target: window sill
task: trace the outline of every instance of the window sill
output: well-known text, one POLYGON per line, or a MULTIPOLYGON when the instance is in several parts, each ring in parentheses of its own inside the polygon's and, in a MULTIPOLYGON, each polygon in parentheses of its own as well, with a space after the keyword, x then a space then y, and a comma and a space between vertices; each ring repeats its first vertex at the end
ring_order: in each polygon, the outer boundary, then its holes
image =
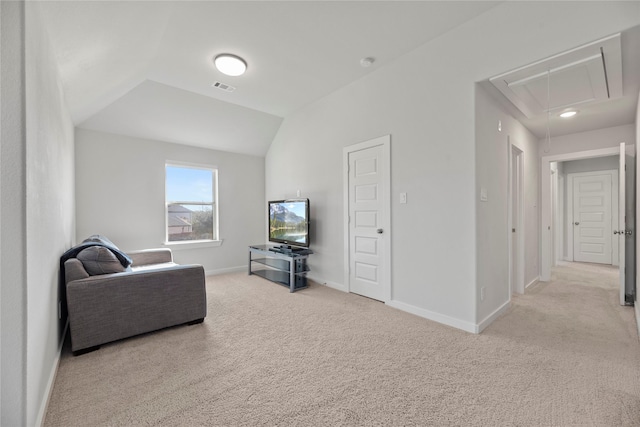
POLYGON ((196 241, 186 241, 168 242, 164 242, 163 246, 171 248, 173 250, 180 250, 195 249, 213 247, 217 247, 222 246, 223 240, 198 240, 196 241))

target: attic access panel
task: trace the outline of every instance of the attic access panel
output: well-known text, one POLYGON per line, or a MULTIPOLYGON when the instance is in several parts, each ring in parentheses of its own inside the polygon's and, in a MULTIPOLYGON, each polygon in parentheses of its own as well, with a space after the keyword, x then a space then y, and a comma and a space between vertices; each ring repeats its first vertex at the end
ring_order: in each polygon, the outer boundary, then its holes
POLYGON ((591 103, 604 101, 622 96, 622 65, 620 33, 571 50, 489 79, 528 119, 549 112, 553 113, 568 108, 591 103))

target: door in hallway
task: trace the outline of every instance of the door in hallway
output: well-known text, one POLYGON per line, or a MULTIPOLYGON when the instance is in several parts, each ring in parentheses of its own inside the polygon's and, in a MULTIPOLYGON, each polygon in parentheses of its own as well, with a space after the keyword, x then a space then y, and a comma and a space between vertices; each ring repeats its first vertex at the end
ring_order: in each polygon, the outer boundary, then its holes
POLYGON ((573 217, 574 261, 607 264, 612 264, 612 224, 612 207, 611 203, 612 175, 610 171, 575 174, 573 178, 573 217))

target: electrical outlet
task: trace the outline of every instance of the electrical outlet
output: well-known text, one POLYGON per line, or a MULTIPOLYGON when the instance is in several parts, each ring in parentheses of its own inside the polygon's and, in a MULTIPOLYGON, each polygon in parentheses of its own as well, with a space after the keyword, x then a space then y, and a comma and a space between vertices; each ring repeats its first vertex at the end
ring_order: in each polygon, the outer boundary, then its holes
POLYGON ((484 301, 485 297, 485 287, 481 287, 480 292, 480 297, 481 301, 484 301))

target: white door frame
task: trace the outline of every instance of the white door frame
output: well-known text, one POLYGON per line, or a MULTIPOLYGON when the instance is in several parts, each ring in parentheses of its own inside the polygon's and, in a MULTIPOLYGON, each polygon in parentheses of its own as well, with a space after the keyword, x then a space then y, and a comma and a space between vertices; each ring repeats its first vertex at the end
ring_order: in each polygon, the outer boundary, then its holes
POLYGON ((558 265, 558 261, 562 261, 566 260, 565 256, 564 231, 565 228, 564 223, 566 208, 565 203, 566 199, 565 194, 565 181, 564 176, 558 170, 556 179, 557 183, 556 196, 555 225, 555 256, 554 265, 558 265))
POLYGON ((552 267, 557 265, 557 259, 558 255, 557 251, 558 229, 557 214, 559 205, 558 202, 558 181, 559 173, 557 167, 555 170, 551 168, 551 190, 550 188, 551 196, 552 220, 552 237, 553 241, 552 246, 552 267))
POLYGON ((344 286, 347 292, 351 292, 350 279, 350 238, 349 215, 349 154, 358 151, 377 146, 382 146, 380 162, 383 162, 388 172, 386 177, 382 196, 384 215, 384 219, 382 223, 382 227, 385 231, 381 244, 384 245, 384 256, 382 261, 384 264, 384 277, 382 278, 384 285, 384 298, 383 302, 387 303, 392 300, 391 271, 391 208, 390 204, 391 184, 391 152, 390 148, 391 140, 390 135, 385 135, 370 140, 348 146, 343 148, 343 204, 344 242, 344 286))
MULTIPOLYGON (((627 263, 627 258, 631 261, 635 256, 635 252, 638 239, 636 235, 636 207, 633 199, 637 190, 637 184, 635 164, 637 156, 635 144, 629 144, 621 143, 620 168, 620 182, 619 186, 620 200, 626 203, 620 203, 624 211, 619 212, 619 222, 618 226, 619 232, 624 230, 623 238, 620 247, 619 255, 620 263, 620 277, 625 279, 620 284, 620 305, 626 305, 626 289, 628 284, 635 289, 636 285, 635 275, 637 268, 634 261, 627 263), (632 235, 627 235, 628 231, 632 235)), ((620 240, 620 233, 617 238, 620 240)))
POLYGON ((547 156, 541 157, 541 183, 540 192, 541 196, 540 247, 540 276, 539 280, 544 282, 550 281, 551 277, 553 233, 551 229, 552 223, 551 194, 551 182, 550 163, 555 161, 558 162, 591 158, 610 156, 617 156, 620 152, 620 146, 613 147, 547 156))
POLYGON ((627 173, 626 168, 626 145, 624 142, 620 144, 619 165, 619 201, 622 208, 619 211, 618 230, 624 232, 617 235, 617 243, 619 246, 619 257, 623 260, 619 266, 619 284, 620 288, 619 291, 620 305, 625 305, 626 277, 626 230, 628 230, 626 222, 626 177, 627 173))
POLYGON ((524 264, 525 266, 524 248, 524 152, 512 143, 508 137, 509 160, 508 199, 509 218, 507 231, 508 235, 509 255, 509 293, 510 297, 513 292, 521 294, 524 294, 524 264), (515 283, 511 283, 514 275, 512 270, 514 262, 514 248, 516 253, 516 258, 515 262, 517 267, 515 283), (517 174, 516 179, 516 200, 513 200, 513 173, 517 174), (513 246, 512 229, 516 228, 516 240, 515 249, 513 246), (517 158, 517 164, 513 165, 513 158, 514 154, 517 158), (516 208, 516 214, 514 219, 513 211, 514 203, 516 208))
MULTIPOLYGON (((611 189, 611 206, 612 230, 618 230, 618 202, 619 192, 618 188, 619 172, 616 170, 604 170, 602 171, 571 173, 567 174, 567 192, 566 205, 567 215, 566 219, 567 233, 567 260, 572 262, 575 260, 574 255, 573 201, 573 193, 574 177, 587 176, 594 174, 610 173, 611 177, 612 188, 611 189)), ((618 245, 613 242, 611 235, 612 259, 612 265, 618 266, 618 245)))

